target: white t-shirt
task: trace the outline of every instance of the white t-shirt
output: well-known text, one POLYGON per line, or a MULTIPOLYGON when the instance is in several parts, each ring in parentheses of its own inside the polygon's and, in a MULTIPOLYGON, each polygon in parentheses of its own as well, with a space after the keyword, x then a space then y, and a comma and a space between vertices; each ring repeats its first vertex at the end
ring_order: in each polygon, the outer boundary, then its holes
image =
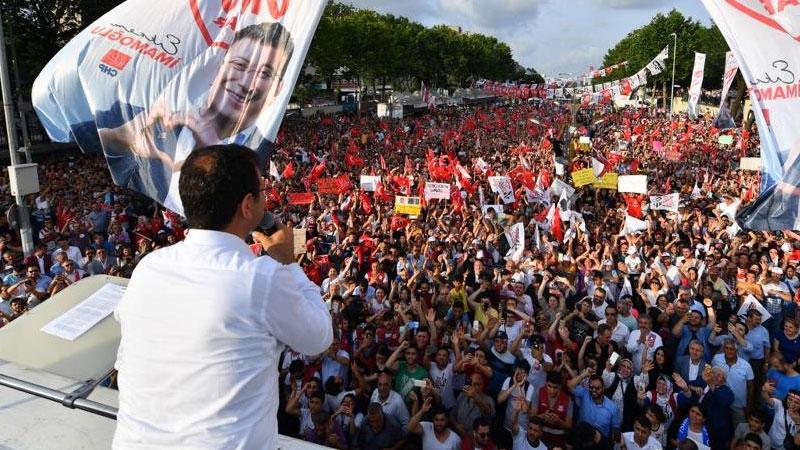
POLYGON ((436 437, 432 422, 426 422, 422 421, 420 425, 423 431, 422 436, 422 450, 458 450, 461 443, 461 439, 455 432, 448 428, 449 433, 444 443, 440 442, 436 437))
POLYGON ((647 441, 644 446, 639 446, 634 440, 634 432, 630 432, 622 433, 622 440, 626 450, 661 450, 662 447, 658 440, 651 435, 649 436, 647 441))
POLYGON ((453 364, 449 363, 444 369, 439 369, 437 365, 434 363, 430 365, 429 374, 434 387, 438 390, 441 396, 443 406, 447 409, 453 408, 456 402, 453 391, 453 383, 454 377, 453 364))
POLYGON ((521 426, 513 439, 513 450, 547 450, 547 447, 540 438, 538 445, 533 447, 527 438, 527 433, 526 429, 521 426))

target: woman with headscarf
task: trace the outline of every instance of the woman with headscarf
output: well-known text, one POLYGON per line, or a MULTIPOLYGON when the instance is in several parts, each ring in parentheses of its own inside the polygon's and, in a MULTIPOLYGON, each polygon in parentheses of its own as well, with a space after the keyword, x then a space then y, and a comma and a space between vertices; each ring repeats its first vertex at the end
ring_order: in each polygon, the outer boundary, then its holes
POLYGON ((668 429, 678 414, 679 397, 683 397, 683 393, 674 393, 672 383, 668 377, 662 374, 657 379, 655 389, 650 391, 639 390, 638 395, 638 403, 640 407, 645 407, 650 404, 658 405, 662 409, 665 419, 663 423, 666 429, 668 429))

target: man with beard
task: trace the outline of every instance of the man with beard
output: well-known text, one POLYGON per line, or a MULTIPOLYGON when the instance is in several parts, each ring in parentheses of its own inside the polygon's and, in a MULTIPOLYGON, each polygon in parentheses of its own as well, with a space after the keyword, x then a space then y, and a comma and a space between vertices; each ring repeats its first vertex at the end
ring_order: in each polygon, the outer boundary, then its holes
POLYGON ((407 428, 409 432, 422 435, 422 450, 458 450, 461 443, 461 438, 452 430, 447 425, 448 421, 446 412, 442 409, 438 408, 433 409, 432 416, 432 422, 425 421, 421 421, 422 417, 430 412, 433 406, 433 397, 428 397, 418 412, 410 418, 407 428))

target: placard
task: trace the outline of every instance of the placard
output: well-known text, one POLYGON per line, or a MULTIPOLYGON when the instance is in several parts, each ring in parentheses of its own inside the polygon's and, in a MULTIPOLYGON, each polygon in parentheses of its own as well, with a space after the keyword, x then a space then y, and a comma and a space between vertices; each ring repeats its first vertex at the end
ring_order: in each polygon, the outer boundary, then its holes
POLYGON ((590 184, 594 183, 597 179, 594 174, 594 170, 591 168, 586 168, 588 169, 583 169, 572 172, 572 179, 574 187, 581 187, 590 184))
POLYGON ((336 179, 332 178, 321 178, 317 180, 317 184, 318 192, 325 194, 339 194, 339 185, 336 179))
POLYGON ((609 189, 616 190, 618 186, 618 180, 619 174, 615 172, 609 172, 604 174, 601 178, 597 180, 593 183, 593 187, 599 189, 609 189))
POLYGON ((761 157, 744 157, 740 159, 740 167, 739 165, 740 170, 761 171, 761 157))
POLYGON ((313 203, 314 199, 314 194, 311 192, 303 192, 301 193, 289 193, 287 196, 289 205, 305 205, 313 203))
POLYGON ((420 197, 415 197, 395 196, 395 212, 398 214, 419 215, 421 211, 421 201, 420 197))
POLYGON ((634 193, 647 194, 647 175, 623 175, 618 177, 618 191, 621 193, 634 193))
POLYGON ((733 142, 733 136, 729 135, 720 135, 718 138, 718 143, 721 145, 731 145, 733 142))
POLYGON ((306 253, 307 249, 306 244, 306 228, 293 228, 293 247, 295 256, 306 253))
POLYGON ((361 190, 368 192, 373 192, 376 190, 377 186, 381 181, 381 176, 364 175, 360 175, 360 186, 361 190))
POLYGON ((443 183, 425 182, 424 192, 424 196, 425 200, 436 199, 448 200, 450 197, 450 183, 443 183))
POLYGON ((504 204, 509 204, 514 202, 515 198, 513 186, 510 177, 506 176, 490 176, 488 179, 492 191, 500 195, 504 204))

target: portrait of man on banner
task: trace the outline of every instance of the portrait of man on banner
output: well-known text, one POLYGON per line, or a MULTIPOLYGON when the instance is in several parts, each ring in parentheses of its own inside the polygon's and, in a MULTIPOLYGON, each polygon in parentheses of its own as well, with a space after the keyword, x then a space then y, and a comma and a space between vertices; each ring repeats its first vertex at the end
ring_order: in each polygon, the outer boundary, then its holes
POLYGON ((98 111, 94 122, 72 125, 73 136, 83 148, 83 141, 99 138, 115 183, 137 190, 157 200, 174 211, 181 212, 183 208, 178 193, 178 180, 183 162, 195 148, 216 144, 238 144, 256 151, 261 167, 272 153, 272 145, 259 125, 259 119, 267 115, 284 86, 284 76, 294 50, 293 42, 288 30, 278 22, 264 22, 245 26, 238 30, 220 62, 219 49, 211 46, 206 52, 210 55, 198 58, 170 82, 149 109, 117 102, 107 111, 98 111), (213 73, 210 84, 205 80, 213 73))

